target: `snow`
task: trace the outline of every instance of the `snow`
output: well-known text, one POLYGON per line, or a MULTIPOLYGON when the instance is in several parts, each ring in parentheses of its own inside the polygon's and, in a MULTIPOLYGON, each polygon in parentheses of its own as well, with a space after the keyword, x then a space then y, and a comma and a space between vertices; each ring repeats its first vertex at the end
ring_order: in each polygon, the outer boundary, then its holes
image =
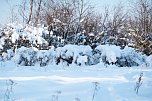
POLYGON ((90 36, 94 37, 95 36, 94 33, 89 33, 89 37, 90 36))
POLYGON ((51 30, 50 35, 53 35, 53 31, 52 32, 51 30))
POLYGON ((147 63, 148 67, 152 67, 152 55, 148 56, 146 60, 146 65, 147 63))
POLYGON ((10 50, 7 50, 7 58, 10 59, 11 59, 12 56, 13 58, 14 54, 14 53, 12 49, 8 49, 10 50))
POLYGON ((79 56, 77 60, 77 63, 81 65, 85 65, 87 63, 88 59, 88 57, 86 56, 79 56))
POLYGON ((96 82, 94 81, 98 82, 96 81, 102 82, 106 82, 110 81, 115 82, 128 82, 128 80, 126 78, 122 77, 70 77, 58 76, 52 75, 54 76, 42 76, 26 77, 1 77, 0 80, 10 80, 21 81, 25 81, 40 80, 52 80, 59 83, 64 84, 72 84, 77 83, 92 82, 96 82))
POLYGON ((46 71, 44 71, 44 68, 41 68, 37 66, 24 67, 17 67, 13 62, 9 61, 7 62, 2 62, 4 63, 2 64, 6 66, 1 66, 0 75, 0 101, 3 101, 5 96, 6 89, 9 88, 9 84, 11 84, 9 80, 13 80, 14 83, 12 87, 12 91, 10 94, 10 100, 21 101, 53 101, 57 95, 59 101, 76 101, 76 99, 80 99, 82 101, 92 101, 93 95, 96 91, 95 96, 93 101, 147 101, 151 101, 152 97, 151 95, 152 91, 152 85, 151 87, 152 77, 152 69, 150 68, 141 67, 131 68, 123 68, 113 67, 113 68, 110 66, 107 68, 100 64, 92 66, 73 66, 61 68, 63 67, 55 65, 50 65, 46 67, 46 71), (135 94, 134 87, 136 82, 140 74, 141 70, 141 68, 144 74, 142 79, 143 83, 139 89, 139 94, 135 94), (98 90, 94 91, 96 81, 97 83, 97 89, 98 90))
POLYGON ((12 42, 15 43, 17 39, 18 41, 19 37, 19 36, 15 31, 12 35, 12 42))
POLYGON ((4 39, 5 40, 6 39, 2 38, 0 40, 0 45, 4 45, 5 43, 4 39))
POLYGON ((80 21, 81 24, 85 19, 86 18, 82 18, 80 21))
POLYGON ((0 49, 3 49, 3 47, 0 43, 0 49))
MULTIPOLYGON (((121 51, 122 51, 119 46, 111 45, 100 45, 96 47, 96 49, 104 53, 102 54, 104 55, 108 55, 111 51, 113 55, 114 53, 116 57, 120 57, 121 55, 121 51)), ((127 50, 126 53, 128 53, 127 50)))
POLYGON ((117 46, 111 45, 113 46, 105 45, 100 45, 96 47, 96 50, 98 50, 102 52, 102 57, 105 56, 106 56, 106 60, 110 63, 113 63, 111 62, 115 63, 117 61, 116 58, 116 57, 120 57, 122 52, 121 51, 119 46, 117 46))
POLYGON ((3 60, 7 60, 7 53, 5 52, 2 53, 3 60))
MULTIPOLYGON (((76 61, 78 57, 83 58, 79 55, 82 54, 83 55, 87 55, 91 54, 92 49, 91 48, 90 46, 85 46, 79 45, 81 46, 73 45, 65 45, 64 47, 60 47, 56 49, 56 55, 57 57, 62 56, 63 58, 67 58, 71 56, 73 56, 73 62, 75 62, 76 61)), ((85 56, 85 60, 86 62, 86 58, 85 56)), ((82 60, 81 58, 80 61, 82 60)))
POLYGON ((53 21, 57 23, 61 23, 62 22, 58 19, 53 18, 53 21))
MULTIPOLYGON (((40 26, 37 28, 30 25, 28 25, 24 28, 23 29, 22 25, 16 23, 12 23, 7 25, 7 30, 5 32, 9 37, 9 33, 11 35, 11 39, 12 43, 15 43, 17 39, 18 41, 21 36, 22 39, 26 39, 28 40, 32 43, 36 45, 37 44, 41 44, 39 45, 44 44, 48 44, 44 38, 42 36, 43 34, 47 34, 49 33, 46 28, 45 28, 42 26, 40 26), (38 43, 35 42, 37 41, 38 43)), ((2 41, 2 37, 1 39, 0 41, 2 41)))

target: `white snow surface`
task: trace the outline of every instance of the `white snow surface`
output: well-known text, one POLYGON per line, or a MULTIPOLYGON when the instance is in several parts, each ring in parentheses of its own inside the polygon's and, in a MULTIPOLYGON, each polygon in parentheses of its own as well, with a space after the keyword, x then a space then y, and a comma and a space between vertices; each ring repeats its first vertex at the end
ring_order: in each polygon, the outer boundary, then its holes
POLYGON ((80 101, 135 101, 151 101, 152 98, 151 93, 152 95, 152 68, 148 67, 141 67, 123 68, 119 68, 115 66, 109 65, 111 66, 106 67, 102 64, 91 66, 75 66, 73 65, 68 67, 64 67, 61 65, 49 65, 45 67, 39 67, 38 65, 34 66, 18 66, 12 61, 1 62, 0 71, 0 101, 80 101), (135 85, 141 72, 145 73, 142 79, 143 83, 139 89, 138 95, 134 90, 135 85), (9 96, 9 99, 6 98, 9 96), (96 91, 95 89, 96 86, 96 91))

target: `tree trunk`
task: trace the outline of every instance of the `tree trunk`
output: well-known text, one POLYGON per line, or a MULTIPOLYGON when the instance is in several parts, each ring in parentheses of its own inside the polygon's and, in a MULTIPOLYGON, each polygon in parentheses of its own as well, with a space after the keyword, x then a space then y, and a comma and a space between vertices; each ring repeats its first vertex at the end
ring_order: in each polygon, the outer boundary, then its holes
POLYGON ((38 7, 36 12, 35 25, 37 26, 39 18, 40 18, 40 12, 42 0, 39 0, 38 7))
POLYGON ((28 25, 30 21, 31 21, 33 8, 33 4, 34 0, 30 0, 30 6, 29 13, 29 17, 27 23, 28 25))

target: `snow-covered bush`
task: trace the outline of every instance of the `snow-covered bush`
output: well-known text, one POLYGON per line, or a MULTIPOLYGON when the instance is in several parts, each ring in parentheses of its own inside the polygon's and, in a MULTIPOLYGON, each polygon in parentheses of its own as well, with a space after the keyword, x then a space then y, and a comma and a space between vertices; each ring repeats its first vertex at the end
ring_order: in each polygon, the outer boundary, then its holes
POLYGON ((74 63, 79 64, 77 65, 84 64, 85 61, 85 64, 88 64, 88 57, 91 53, 92 55, 92 50, 90 46, 86 46, 80 45, 81 46, 75 45, 66 45, 63 47, 58 47, 56 50, 56 62, 57 64, 61 62, 66 62, 67 64, 68 65, 74 63), (83 62, 78 61, 81 60, 82 60, 82 59, 83 56, 83 62))
POLYGON ((87 36, 83 33, 76 33, 78 34, 74 34, 67 36, 66 41, 69 43, 79 45, 84 45, 86 42, 87 36))
POLYGON ((116 65, 120 67, 129 67, 142 65, 145 61, 144 57, 140 54, 135 52, 136 51, 131 51, 129 52, 122 52, 122 53, 121 57, 117 57, 117 60, 116 65), (126 53, 128 54, 125 54, 126 53))
POLYGON ((1 60, 10 60, 14 55, 15 62, 18 64, 26 66, 30 66, 35 65, 35 63, 39 64, 41 66, 45 66, 51 64, 63 64, 67 66, 71 64, 75 64, 79 66, 84 65, 95 65, 101 62, 102 63, 110 65, 110 64, 119 66, 120 67, 129 67, 142 65, 145 63, 149 66, 151 66, 151 60, 150 56, 147 58, 140 53, 136 52, 133 48, 127 47, 126 47, 123 49, 122 50, 119 46, 111 45, 99 45, 94 49, 93 49, 89 46, 79 45, 81 46, 76 45, 72 45, 68 44, 70 45, 66 45, 63 47, 54 48, 53 46, 48 50, 40 50, 36 48, 32 47, 28 48, 23 46, 21 48, 15 49, 15 55, 12 49, 8 50, 6 51, 8 52, 3 52, 1 56, 1 60))
POLYGON ((37 58, 39 62, 40 60, 40 66, 43 67, 41 66, 46 66, 49 61, 49 53, 45 50, 40 50, 38 53, 37 58))
POLYGON ((146 62, 144 63, 146 63, 146 67, 152 67, 152 55, 151 55, 146 58, 146 62))
POLYGON ((111 45, 101 45, 97 46, 95 50, 98 50, 101 55, 100 59, 101 61, 102 62, 106 64, 115 64, 120 67, 126 67, 137 66, 143 64, 145 61, 144 57, 141 53, 137 53, 133 48, 126 47, 123 49, 122 50, 119 46, 111 45))
POLYGON ((48 63, 53 63, 54 61, 54 53, 55 55, 54 51, 54 47, 50 48, 52 49, 46 50, 39 50, 37 53, 37 59, 41 67, 44 66, 48 65, 48 63))
POLYGON ((129 55, 127 56, 125 56, 117 57, 117 60, 116 65, 120 67, 125 67, 138 66, 140 64, 136 63, 129 55))
POLYGON ((78 56, 76 63, 80 66, 82 65, 86 65, 88 61, 88 57, 86 55, 84 56, 78 56))
POLYGON ((100 45, 96 47, 95 50, 98 50, 101 55, 100 61, 105 63, 108 64, 115 64, 117 60, 117 59, 115 58, 120 57, 120 53, 121 53, 120 47, 114 45, 108 46, 110 45, 100 45))
POLYGON ((7 58, 8 56, 9 55, 5 52, 3 52, 2 55, 2 60, 4 61, 9 59, 7 58))
POLYGON ((36 47, 40 49, 47 49, 48 47, 48 42, 42 37, 45 35, 49 34, 47 30, 47 29, 42 26, 36 27, 30 26, 32 25, 26 25, 24 28, 21 24, 15 23, 10 23, 9 25, 8 23, 1 33, 3 33, 1 37, 0 38, 0 49, 4 50, 5 52, 7 49, 11 49, 15 45, 19 48, 23 46, 28 47, 32 47, 32 46, 36 47))
POLYGON ((16 63, 22 65, 26 66, 30 66, 35 65, 35 63, 37 60, 36 56, 37 52, 37 49, 35 48, 27 48, 22 46, 22 47, 16 50, 14 58, 16 63))
POLYGON ((145 59, 143 55, 141 53, 137 53, 134 49, 129 47, 125 47, 122 51, 121 53, 121 57, 117 57, 117 63, 116 64, 121 67, 129 67, 141 65, 144 63, 145 63, 145 59))
POLYGON ((86 36, 85 35, 81 33, 77 33, 74 38, 75 44, 79 44, 77 45, 81 44, 84 44, 86 40, 86 36))
POLYGON ((87 65, 95 65, 99 63, 100 63, 101 53, 101 51, 97 49, 92 49, 92 52, 91 53, 86 56, 88 56, 88 60, 87 65))
POLYGON ((62 50, 63 49, 59 47, 58 49, 57 47, 56 60, 56 64, 59 64, 61 62, 66 62, 67 65, 71 64, 73 60, 73 52, 70 50, 65 49, 64 51, 64 49, 62 50))
POLYGON ((10 60, 14 55, 14 53, 12 49, 8 49, 10 50, 7 50, 7 59, 10 60))
POLYGON ((45 66, 49 63, 53 63, 54 61, 55 54, 54 49, 54 47, 50 48, 52 49, 46 50, 38 50, 38 49, 33 47, 29 48, 23 46, 20 48, 16 49, 14 59, 16 63, 22 65, 27 66, 31 66, 35 65, 35 63, 41 64, 39 65, 41 66, 45 66))
MULTIPOLYGON (((80 66, 83 65, 95 65, 101 62, 101 63, 108 64, 114 64, 120 67, 127 67, 138 66, 144 64, 146 60, 145 61, 145 57, 140 53, 137 53, 133 48, 125 47, 124 49, 120 49, 120 47, 119 46, 111 45, 101 45, 97 46, 94 50, 89 46, 79 45, 81 46, 75 45, 66 45, 63 47, 59 47, 55 49, 54 47, 48 50, 39 50, 36 48, 27 48, 22 46, 22 47, 16 50, 15 55, 14 57, 17 63, 23 65, 28 66, 35 65, 35 63, 41 64, 39 65, 41 66, 45 66, 51 63, 52 64, 64 64, 67 66, 71 64, 75 64, 80 66)), ((11 52, 10 50, 9 55, 6 55, 5 58, 9 58, 13 56, 11 52)))
POLYGON ((0 61, 6 61, 11 59, 14 55, 14 53, 12 49, 8 49, 10 50, 7 50, 7 52, 2 52, 0 56, 1 57, 0 61))

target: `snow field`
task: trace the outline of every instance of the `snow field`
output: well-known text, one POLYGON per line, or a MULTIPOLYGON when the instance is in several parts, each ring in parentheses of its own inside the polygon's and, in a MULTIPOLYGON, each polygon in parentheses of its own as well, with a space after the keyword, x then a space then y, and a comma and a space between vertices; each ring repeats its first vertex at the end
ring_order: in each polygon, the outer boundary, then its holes
POLYGON ((112 65, 106 68, 101 64, 96 65, 92 66, 78 66, 60 67, 63 65, 50 65, 46 68, 46 72, 43 67, 31 66, 22 66, 16 67, 15 64, 10 62, 12 64, 11 66, 7 63, 3 63, 4 67, 1 67, 0 76, 0 101, 4 101, 4 96, 7 88, 9 88, 8 85, 10 79, 14 81, 15 83, 12 87, 12 91, 10 95, 10 101, 14 100, 17 101, 72 101, 93 101, 102 101, 151 101, 152 97, 151 95, 152 91, 152 70, 151 68, 143 67, 123 68, 113 67, 112 65), (138 94, 134 91, 134 87, 137 80, 141 71, 144 73, 142 86, 139 89, 139 94, 138 94), (95 90, 95 83, 97 83, 97 90, 95 90), (95 94, 94 99, 93 98, 93 94, 94 96, 95 94))

